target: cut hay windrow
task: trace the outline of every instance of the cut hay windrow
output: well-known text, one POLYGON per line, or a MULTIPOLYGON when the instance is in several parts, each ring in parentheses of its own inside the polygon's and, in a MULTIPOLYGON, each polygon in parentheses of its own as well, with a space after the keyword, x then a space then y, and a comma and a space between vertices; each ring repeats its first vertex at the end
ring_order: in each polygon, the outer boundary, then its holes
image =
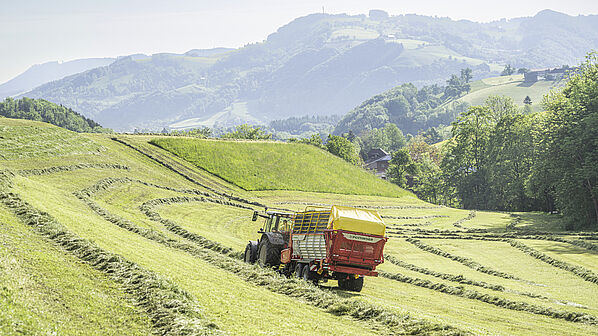
POLYGON ((419 248, 422 250, 453 260, 479 272, 507 279, 523 281, 523 280, 513 275, 496 270, 492 269, 470 259, 465 257, 455 255, 447 252, 435 247, 428 245, 424 243, 419 240, 411 238, 407 238, 406 241, 419 248))
MULTIPOLYGON (((81 200, 91 209, 97 214, 109 222, 118 226, 128 231, 138 234, 147 239, 155 241, 162 244, 182 250, 187 251, 195 248, 193 245, 185 244, 177 240, 168 237, 158 231, 141 227, 128 220, 113 214, 100 206, 84 193, 80 192, 75 192, 74 195, 81 200)), ((196 236, 194 241, 202 247, 216 251, 225 254, 229 254, 235 257, 239 257, 238 252, 234 252, 233 249, 224 246, 219 243, 197 235, 196 236)))
MULTIPOLYGON (((207 184, 210 183, 214 183, 214 181, 201 181, 196 178, 189 175, 180 170, 181 167, 174 167, 175 162, 168 163, 164 157, 159 157, 154 153, 149 153, 142 149, 132 145, 124 140, 117 138, 113 138, 111 139, 126 146, 144 155, 172 171, 183 177, 189 181, 198 185, 215 194, 231 200, 246 204, 253 205, 261 207, 266 207, 265 205, 255 201, 248 200, 242 197, 236 196, 231 193, 228 194, 224 192, 217 190, 207 184)), ((228 190, 228 188, 224 188, 228 190)))
POLYGON ((435 215, 415 216, 399 216, 385 215, 381 215, 382 218, 393 219, 403 219, 407 220, 420 219, 442 218, 447 218, 450 216, 446 215, 435 215))
POLYGON ((480 301, 502 308, 519 311, 527 312, 539 315, 547 316, 552 318, 563 319, 567 321, 592 325, 598 325, 598 319, 596 316, 584 313, 562 311, 525 302, 511 300, 496 296, 492 296, 462 287, 456 287, 423 279, 406 276, 399 273, 379 272, 380 276, 389 279, 437 291, 442 293, 480 301))
POLYGON ((117 164, 112 164, 102 163, 90 164, 83 163, 79 164, 64 166, 56 166, 45 168, 34 169, 20 170, 16 173, 23 176, 40 175, 44 175, 56 173, 61 172, 78 170, 85 169, 110 169, 131 170, 128 166, 117 164))
MULTIPOLYGON (((353 207, 357 208, 376 209, 435 209, 444 208, 444 206, 417 206, 413 205, 413 206, 408 205, 402 206, 385 206, 365 205, 343 204, 335 203, 335 205, 353 207)), ((320 206, 331 207, 332 204, 323 203, 305 202, 283 201, 284 202, 277 202, 273 204, 282 205, 295 205, 316 206, 320 206)))
POLYGON ((100 248, 91 242, 72 233, 46 213, 36 209, 13 193, 0 192, 0 201, 5 205, 23 222, 67 252, 77 257, 118 283, 135 299, 135 304, 145 311, 150 317, 155 335, 207 335, 222 334, 217 325, 204 317, 200 306, 188 293, 152 272, 148 271, 116 254, 111 253, 100 248))
POLYGON ((540 260, 555 267, 568 271, 589 282, 596 284, 598 284, 598 275, 587 269, 583 267, 571 264, 563 261, 557 260, 520 242, 516 241, 512 239, 508 239, 507 242, 512 246, 535 258, 540 260))
POLYGON ((97 193, 108 189, 118 184, 131 183, 138 183, 150 187, 166 190, 182 193, 189 194, 197 195, 215 197, 219 197, 214 195, 200 190, 194 189, 179 189, 166 186, 159 185, 152 183, 126 177, 116 178, 109 177, 103 179, 99 181, 93 185, 78 192, 91 197, 97 193))
POLYGON ((476 211, 471 211, 468 215, 467 217, 460 219, 451 224, 454 225, 452 226, 462 229, 467 229, 460 224, 464 224, 463 223, 472 219, 476 216, 476 211))
MULTIPOLYGON (((374 323, 376 331, 383 327, 390 334, 399 334, 462 335, 469 334, 450 326, 437 324, 413 318, 408 315, 398 315, 383 308, 355 299, 342 298, 332 292, 321 289, 302 280, 287 278, 270 269, 265 269, 245 263, 241 259, 243 254, 198 235, 189 233, 186 238, 199 244, 192 245, 169 238, 160 232, 140 227, 130 221, 110 213, 93 202, 89 197, 82 193, 75 193, 81 199, 97 213, 110 222, 124 229, 169 247, 186 252, 212 265, 235 274, 244 280, 257 286, 264 287, 270 291, 302 300, 329 313, 340 316, 349 316, 359 320, 374 323)), ((168 199, 159 199, 145 202, 143 207, 150 212, 152 219, 160 221, 151 207, 179 202, 199 202, 204 201, 220 203, 220 200, 209 200, 205 198, 177 197, 168 199)), ((235 204, 235 206, 246 207, 243 205, 235 204)), ((180 227, 172 222, 175 226, 180 227)))
POLYGON ((549 300, 548 297, 533 293, 510 290, 501 285, 495 285, 484 282, 466 278, 462 275, 457 275, 439 272, 415 265, 407 263, 391 255, 385 255, 385 259, 395 265, 416 272, 436 277, 441 279, 464 284, 471 285, 488 289, 495 291, 512 293, 516 294, 545 300, 549 300))

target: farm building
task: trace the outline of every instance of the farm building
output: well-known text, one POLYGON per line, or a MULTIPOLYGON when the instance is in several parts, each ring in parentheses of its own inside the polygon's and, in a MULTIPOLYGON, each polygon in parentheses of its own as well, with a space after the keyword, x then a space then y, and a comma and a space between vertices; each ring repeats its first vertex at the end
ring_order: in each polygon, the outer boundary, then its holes
POLYGON ((376 148, 369 151, 367 159, 365 163, 366 167, 374 171, 376 175, 386 180, 386 170, 388 169, 389 163, 392 157, 389 153, 380 148, 376 148))

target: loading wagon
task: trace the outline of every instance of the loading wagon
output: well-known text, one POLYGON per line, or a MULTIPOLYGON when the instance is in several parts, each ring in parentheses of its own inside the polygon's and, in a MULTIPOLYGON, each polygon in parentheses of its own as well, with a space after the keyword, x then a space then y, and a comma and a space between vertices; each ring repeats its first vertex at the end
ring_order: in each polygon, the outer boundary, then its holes
POLYGON ((339 288, 351 291, 361 291, 365 276, 377 276, 376 267, 383 262, 383 249, 387 239, 385 235, 385 224, 377 211, 341 206, 333 206, 328 208, 318 207, 309 207, 300 212, 267 211, 263 213, 255 212, 252 219, 256 221, 259 217, 265 218, 263 226, 258 232, 262 237, 257 241, 249 241, 245 250, 245 262, 256 263, 263 267, 272 267, 288 276, 295 276, 316 283, 330 279, 338 280, 339 288))

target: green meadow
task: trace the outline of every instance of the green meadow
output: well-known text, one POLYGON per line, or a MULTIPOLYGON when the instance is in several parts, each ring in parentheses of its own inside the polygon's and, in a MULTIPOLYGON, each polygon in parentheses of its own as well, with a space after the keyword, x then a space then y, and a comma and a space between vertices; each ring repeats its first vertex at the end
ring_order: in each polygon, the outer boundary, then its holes
POLYGON ((472 211, 442 207, 421 201, 411 194, 312 146, 271 142, 242 142, 128 135, 78 134, 37 122, 0 119, 0 334, 13 335, 118 335, 254 335, 587 335, 598 334, 598 235, 594 232, 564 232, 557 215, 472 211), (259 222, 251 222, 252 211, 267 208, 301 210, 308 205, 360 205, 378 210, 387 224, 388 241, 379 276, 367 278, 362 293, 342 292, 334 280, 317 286, 242 262, 239 257, 247 241, 258 237, 259 222))

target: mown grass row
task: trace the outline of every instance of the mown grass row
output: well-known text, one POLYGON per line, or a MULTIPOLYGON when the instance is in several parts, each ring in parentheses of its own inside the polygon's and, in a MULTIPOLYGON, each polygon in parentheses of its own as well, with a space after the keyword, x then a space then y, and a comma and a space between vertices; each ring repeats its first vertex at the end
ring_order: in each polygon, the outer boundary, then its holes
POLYGON ((467 217, 460 219, 451 224, 454 225, 452 226, 462 229, 467 229, 461 225, 463 223, 472 219, 476 216, 476 211, 471 211, 468 215, 467 217))
POLYGON ((224 192, 220 191, 193 177, 185 173, 173 165, 167 162, 163 159, 154 154, 134 146, 127 142, 121 139, 117 138, 113 138, 111 139, 126 146, 144 155, 165 167, 181 176, 187 180, 193 183, 206 189, 215 194, 238 202, 257 206, 262 207, 267 207, 259 202, 246 199, 232 194, 233 193, 228 194, 224 192))
POLYGON ((152 272, 146 270, 120 256, 101 249, 91 242, 72 233, 46 213, 36 209, 13 193, 0 192, 0 201, 10 209, 21 221, 35 229, 38 233, 52 241, 67 252, 77 257, 97 270, 102 272, 118 283, 136 300, 135 304, 145 311, 150 318, 156 335, 210 335, 222 333, 215 324, 204 317, 200 305, 186 292, 152 272))
POLYGON ((502 278, 521 281, 523 280, 513 275, 496 270, 490 268, 482 265, 468 258, 452 254, 435 247, 428 245, 424 243, 419 240, 411 238, 407 238, 406 241, 417 247, 422 250, 431 253, 456 261, 466 266, 479 272, 502 278))
POLYGON ((446 215, 435 215, 415 216, 401 216, 385 215, 381 215, 382 218, 395 219, 411 220, 418 219, 422 219, 441 218, 446 218, 450 216, 446 215))
POLYGON ((553 266, 570 272, 587 281, 598 285, 598 275, 587 269, 583 267, 575 265, 562 261, 557 260, 520 242, 510 239, 504 241, 506 241, 512 246, 535 258, 540 260, 553 266))
POLYGON ((117 184, 132 183, 138 183, 150 187, 166 190, 182 193, 189 194, 204 196, 215 197, 219 197, 217 196, 200 190, 194 189, 179 189, 166 186, 159 185, 152 183, 126 177, 122 177, 116 178, 112 177, 108 177, 101 180, 96 183, 95 184, 78 192, 91 197, 97 193, 109 189, 117 184))
MULTIPOLYGON (((229 247, 221 248, 218 243, 196 234, 187 234, 187 239, 200 244, 192 245, 169 238, 163 234, 153 230, 142 228, 127 220, 112 214, 99 206, 83 193, 77 193, 80 198, 97 213, 110 222, 124 229, 169 247, 184 251, 219 268, 226 270, 253 284, 267 289, 273 292, 282 294, 302 300, 329 313, 340 316, 349 316, 359 320, 375 323, 378 328, 387 328, 390 334, 417 334, 462 335, 467 334, 451 326, 441 325, 415 319, 407 315, 398 315, 383 308, 353 298, 342 298, 332 292, 324 290, 301 280, 287 278, 270 269, 264 269, 245 263, 241 259, 242 253, 233 251, 229 247)), ((151 207, 179 202, 219 201, 205 198, 181 197, 166 199, 159 199, 145 202, 143 208, 150 213, 152 219, 162 222, 158 214, 151 207)))
MULTIPOLYGON (((363 205, 341 204, 336 204, 334 205, 353 207, 357 208, 376 209, 434 209, 443 208, 443 206, 418 206, 414 205, 394 206, 385 206, 363 205)), ((330 207, 333 205, 331 204, 322 203, 306 202, 281 201, 283 202, 277 202, 274 204, 283 205, 295 205, 316 206, 321 206, 330 207)))
POLYGON ((462 275, 456 275, 434 271, 423 267, 407 263, 391 255, 385 255, 385 259, 395 265, 416 272, 436 277, 441 279, 464 284, 471 285, 501 292, 508 292, 533 298, 548 300, 549 298, 538 294, 509 290, 501 285, 495 285, 484 282, 466 278, 462 275))
POLYGON ((529 312, 534 314, 547 316, 553 318, 562 319, 567 321, 592 325, 598 325, 598 317, 586 313, 562 311, 525 302, 519 301, 515 301, 496 296, 485 294, 462 287, 456 287, 424 279, 411 277, 398 273, 392 273, 381 271, 380 276, 389 279, 437 291, 442 293, 479 301, 503 308, 512 310, 529 312))
POLYGON ((51 174, 61 172, 78 170, 83 169, 117 169, 130 171, 129 167, 124 165, 118 164, 113 164, 99 163, 93 164, 81 163, 79 164, 64 166, 57 166, 45 168, 32 169, 20 170, 16 172, 20 175, 25 176, 38 175, 36 176, 51 174))

